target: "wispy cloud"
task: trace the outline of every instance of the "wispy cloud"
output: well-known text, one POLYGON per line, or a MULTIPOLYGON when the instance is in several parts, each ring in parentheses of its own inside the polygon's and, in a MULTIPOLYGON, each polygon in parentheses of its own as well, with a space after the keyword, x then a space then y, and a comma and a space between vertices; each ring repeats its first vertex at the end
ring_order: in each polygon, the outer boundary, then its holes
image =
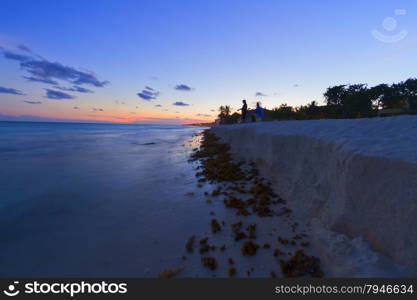
POLYGON ((3 54, 6 59, 15 60, 22 62, 29 61, 31 60, 31 57, 27 55, 24 55, 10 51, 6 50, 7 51, 3 51, 3 54))
POLYGON ((34 82, 38 82, 48 84, 54 85, 58 84, 58 82, 50 79, 38 78, 31 76, 23 76, 23 78, 29 81, 34 82))
POLYGON ((18 47, 18 49, 19 49, 24 52, 31 53, 33 53, 31 49, 26 46, 22 44, 21 43, 18 47))
POLYGON ((261 92, 256 92, 255 95, 257 97, 266 97, 267 95, 261 92))
POLYGON ((141 92, 137 93, 138 96, 144 100, 149 101, 150 101, 157 98, 159 96, 159 92, 152 88, 148 86, 146 86, 141 92))
POLYGON ((295 84, 294 83, 293 87, 297 88, 301 86, 299 84, 295 84))
POLYGON ((42 102, 40 101, 32 101, 26 100, 23 102, 30 104, 42 104, 42 102))
POLYGON ((78 106, 74 106, 73 108, 74 110, 78 110, 80 108, 78 106))
POLYGON ((191 91, 194 89, 189 86, 184 84, 179 84, 174 87, 176 90, 185 91, 191 91))
POLYGON ((99 112, 103 112, 104 110, 101 108, 94 108, 91 110, 99 112))
POLYGON ((74 86, 70 88, 58 86, 53 86, 53 88, 58 89, 65 91, 75 92, 84 93, 94 93, 93 91, 79 86, 75 86, 74 84, 74 86))
POLYGON ((74 99, 75 97, 69 94, 63 92, 47 89, 46 88, 46 92, 47 92, 45 97, 49 99, 60 100, 70 99, 74 99))
POLYGON ((174 102, 173 105, 176 106, 188 106, 190 105, 181 101, 176 101, 178 102, 174 102))
POLYGON ((41 61, 32 60, 30 61, 25 61, 20 64, 22 68, 32 75, 38 78, 47 79, 57 79, 67 81, 71 83, 76 85, 80 85, 84 84, 91 85, 97 87, 102 87, 109 83, 107 81, 99 81, 93 73, 89 73, 82 71, 77 70, 74 68, 67 66, 65 66, 57 62, 41 61))
POLYGON ((208 114, 204 114, 198 113, 200 114, 196 114, 196 116, 205 117, 212 117, 212 116, 208 114))
POLYGON ((159 105, 155 105, 155 107, 162 107, 162 105, 158 104, 159 105))
POLYGON ((47 83, 58 80, 63 80, 75 85, 82 85, 84 84, 96 87, 103 87, 109 83, 108 81, 100 81, 93 72, 78 69, 64 65, 58 62, 52 62, 42 58, 40 56, 36 55, 27 47, 23 45, 21 45, 17 48, 26 54, 23 54, 13 51, 2 49, 3 54, 6 59, 19 61, 21 69, 27 72, 30 76, 25 78, 32 81, 47 83))
POLYGON ((12 88, 0 87, 0 93, 6 94, 21 95, 25 95, 22 91, 12 88))

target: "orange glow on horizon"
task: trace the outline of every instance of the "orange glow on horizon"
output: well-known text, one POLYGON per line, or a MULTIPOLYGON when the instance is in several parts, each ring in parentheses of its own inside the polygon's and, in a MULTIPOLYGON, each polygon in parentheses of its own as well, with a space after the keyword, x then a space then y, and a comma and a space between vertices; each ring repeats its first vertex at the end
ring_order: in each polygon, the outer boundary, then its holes
POLYGON ((162 113, 145 112, 137 113, 116 111, 118 112, 106 111, 104 108, 103 111, 92 111, 90 110, 86 111, 80 109, 73 112, 62 111, 54 113, 48 112, 49 113, 18 114, 16 113, 8 114, 16 117, 28 115, 41 118, 54 119, 73 121, 90 121, 120 123, 163 123, 181 124, 198 123, 203 123, 212 122, 213 118, 195 118, 184 115, 179 116, 171 113, 160 114, 162 113))

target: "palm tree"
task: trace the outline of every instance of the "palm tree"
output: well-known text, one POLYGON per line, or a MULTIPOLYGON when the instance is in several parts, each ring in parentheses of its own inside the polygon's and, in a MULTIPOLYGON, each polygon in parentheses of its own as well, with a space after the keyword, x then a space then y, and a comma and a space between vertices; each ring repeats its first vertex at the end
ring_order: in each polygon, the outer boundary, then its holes
POLYGON ((221 124, 225 124, 230 117, 231 111, 231 107, 228 105, 224 106, 220 106, 219 109, 219 114, 218 116, 221 124))
POLYGON ((230 115, 231 111, 231 109, 229 105, 225 105, 227 106, 220 106, 219 110, 220 114, 219 115, 220 119, 222 117, 226 117, 230 115))

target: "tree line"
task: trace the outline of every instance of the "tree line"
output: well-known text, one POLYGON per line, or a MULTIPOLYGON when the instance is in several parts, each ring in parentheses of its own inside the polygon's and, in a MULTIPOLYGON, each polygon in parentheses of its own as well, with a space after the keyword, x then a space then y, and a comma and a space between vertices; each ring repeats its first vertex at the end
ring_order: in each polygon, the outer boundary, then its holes
MULTIPOLYGON (((381 84, 371 87, 366 84, 339 85, 330 87, 324 92, 325 105, 320 105, 315 101, 296 107, 288 106, 287 104, 283 104, 270 110, 266 110, 266 120, 303 120, 316 119, 339 118, 353 118, 374 117, 380 115, 384 110, 388 114, 413 113, 417 112, 417 78, 411 78, 404 81, 390 85, 386 84, 381 84)), ((220 106, 218 117, 223 124, 237 123, 241 114, 235 113, 232 114, 230 106, 220 106)))

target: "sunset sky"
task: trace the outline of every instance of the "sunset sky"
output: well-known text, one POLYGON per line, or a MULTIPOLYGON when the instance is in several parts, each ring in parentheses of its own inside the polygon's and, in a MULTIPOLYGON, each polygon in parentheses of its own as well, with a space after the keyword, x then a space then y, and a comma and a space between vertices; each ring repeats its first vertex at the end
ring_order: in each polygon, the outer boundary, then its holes
POLYGON ((285 103, 295 106, 316 100, 322 102, 322 94, 329 85, 356 83, 376 84, 398 82, 417 75, 417 1, 385 1, 235 0, 180 0, 118 1, 102 0, 98 1, 2 0, 0 4, 0 120, 27 120, 52 121, 61 120, 157 123, 185 123, 214 120, 220 105, 229 104, 235 109, 239 108, 242 99, 247 99, 250 106, 260 100, 267 109, 285 103))

